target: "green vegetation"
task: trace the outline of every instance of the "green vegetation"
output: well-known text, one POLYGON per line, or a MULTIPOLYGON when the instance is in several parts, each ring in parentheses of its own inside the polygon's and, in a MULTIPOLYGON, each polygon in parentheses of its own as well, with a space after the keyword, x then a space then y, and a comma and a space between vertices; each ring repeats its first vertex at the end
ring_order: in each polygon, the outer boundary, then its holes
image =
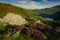
POLYGON ((49 13, 48 17, 51 14, 56 11, 60 10, 59 8, 53 7, 51 9, 49 8, 44 10, 43 8, 42 10, 39 10, 35 12, 36 14, 33 13, 32 11, 23 8, 21 8, 14 6, 10 4, 4 4, 4 3, 0 3, 0 16, 2 19, 8 13, 12 12, 13 13, 21 15, 23 17, 27 20, 25 24, 19 26, 19 25, 11 25, 7 23, 4 23, 2 22, 2 23, 0 23, 0 40, 59 40, 60 39, 59 37, 60 37, 59 35, 58 36, 56 36, 58 34, 55 32, 55 30, 51 30, 49 27, 51 26, 51 27, 54 27, 55 28, 55 27, 60 27, 60 22, 58 21, 58 22, 54 20, 54 21, 48 21, 44 19, 43 17, 40 16, 40 12, 41 12, 41 15, 43 13, 44 15, 43 16, 45 15, 46 16, 49 13), (36 20, 39 20, 42 21, 42 24, 41 23, 35 23, 36 20), (46 34, 46 39, 43 38, 45 37, 46 34), (44 25, 44 23, 47 24, 47 25, 44 25), (52 35, 56 33, 56 35, 52 35), (48 25, 51 25, 48 27, 48 25), (46 15, 44 13, 46 13, 46 15), (28 19, 26 19, 27 17, 28 19), (39 15, 39 16, 36 16, 39 15), (48 10, 48 9, 50 9, 48 10), (37 13, 39 13, 37 14, 37 13), (24 26, 22 27, 22 26, 24 26), (54 11, 53 10, 54 10, 54 11), (57 38, 56 37, 57 37, 57 38), (59 39, 58 38, 59 38, 59 39))
POLYGON ((32 10, 36 15, 41 16, 45 18, 47 17, 48 18, 52 18, 56 20, 60 20, 59 16, 60 18, 60 5, 56 5, 58 6, 50 7, 52 8, 40 9, 32 10))
POLYGON ((44 21, 42 22, 53 27, 60 27, 60 22, 54 21, 44 21))
MULTIPOLYGON (((0 24, 1 26, 0 26, 0 38, 1 40, 41 40, 39 38, 36 37, 31 37, 29 34, 27 35, 24 32, 19 32, 17 35, 16 33, 12 34, 12 36, 7 36, 11 34, 11 32, 13 32, 16 31, 16 29, 14 29, 16 27, 14 26, 14 28, 13 28, 13 25, 9 25, 10 24, 2 23, 2 24, 0 24), (13 30, 10 29, 13 28, 13 30), (2 30, 1 27, 3 28, 2 30), (3 30, 3 29, 5 29, 3 30), (3 36, 3 35, 5 35, 3 36), (2 38, 4 38, 2 39, 2 38)), ((46 40, 57 40, 58 39, 59 40, 60 38, 58 37, 57 38, 55 36, 53 36, 47 32, 46 32, 47 29, 44 29, 44 30, 38 30, 40 31, 47 36, 46 40), (59 39, 58 39, 59 38, 59 39)), ((38 26, 35 23, 33 24, 33 23, 31 24, 28 22, 25 25, 29 25, 24 27, 25 27, 31 26, 33 28, 34 27, 34 24, 35 24, 35 26, 38 26)), ((49 25, 55 24, 53 23, 49 25)), ((48 22, 45 23, 49 24, 48 22)), ((53 26, 56 26, 56 25, 53 25, 53 26)), ((17 28, 18 26, 16 26, 17 28)), ((19 26, 20 28, 21 26, 19 26)), ((28 32, 30 32, 27 30, 28 32)), ((36 28, 37 29, 37 28, 36 28)), ((24 30, 25 31, 25 30, 24 30)), ((18 31, 17 31, 18 32, 18 31)), ((27 33, 27 32, 26 32, 27 33)), ((37 34, 38 35, 38 34, 37 34)), ((40 35, 41 35, 41 34, 40 35)))
MULTIPOLYGON (((43 14, 46 14, 47 16, 51 14, 53 14, 58 11, 60 10, 60 5, 55 6, 50 8, 40 9, 31 10, 35 13, 37 13, 37 15, 43 14)), ((42 16, 43 15, 41 15, 41 16, 42 16)))
MULTIPOLYGON (((10 28, 14 26, 13 25, 10 25, 5 23, 0 23, 0 40, 38 40, 38 38, 33 38, 28 34, 28 35, 25 35, 23 32, 19 32, 19 34, 17 34, 14 36, 13 34, 12 36, 8 36, 11 32, 10 28), (1 28, 1 27, 3 27, 1 28), (2 28, 4 28, 2 29, 2 28), (4 30, 3 30, 4 29, 4 30), (9 31, 10 30, 10 31, 9 31)), ((13 30, 12 31, 13 31, 13 30)), ((15 30, 14 30, 15 31, 15 30)), ((18 32, 18 31, 17 32, 18 32)))
POLYGON ((25 17, 31 18, 35 18, 35 14, 31 11, 26 9, 14 6, 10 4, 8 4, 0 3, 0 16, 1 18, 5 16, 7 13, 12 13, 10 12, 17 14, 22 15, 22 17, 27 18, 25 17))
POLYGON ((58 11, 51 15, 53 16, 51 16, 54 20, 59 21, 60 21, 60 10, 58 11))
POLYGON ((36 15, 41 16, 44 18, 53 18, 53 20, 51 21, 43 19, 42 21, 44 21, 42 22, 53 27, 60 27, 60 5, 56 5, 58 6, 50 7, 52 8, 40 9, 32 10, 36 15))

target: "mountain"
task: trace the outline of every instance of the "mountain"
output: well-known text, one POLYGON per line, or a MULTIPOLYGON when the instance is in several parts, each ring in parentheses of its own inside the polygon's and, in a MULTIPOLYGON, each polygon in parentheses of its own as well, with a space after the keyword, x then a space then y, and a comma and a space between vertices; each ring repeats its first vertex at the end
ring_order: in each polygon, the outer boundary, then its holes
POLYGON ((60 18, 60 5, 56 5, 58 6, 51 7, 51 8, 39 9, 32 10, 36 15, 41 16, 45 18, 43 22, 48 25, 55 27, 60 27, 60 20, 59 22, 60 18), (47 17, 49 20, 45 20, 47 17), (53 20, 50 20, 51 18, 53 20))
POLYGON ((60 19, 60 10, 58 11, 51 15, 53 16, 50 17, 55 18, 53 19, 59 21, 60 19))
MULTIPOLYGON (((59 5, 49 8, 41 9, 31 10, 34 12, 38 15, 44 17, 51 17, 52 14, 55 14, 55 12, 60 11, 60 5, 59 5)), ((58 16, 58 15, 57 14, 57 16, 58 16)))
POLYGON ((0 17, 2 18, 8 13, 13 13, 18 14, 25 18, 34 18, 35 16, 35 15, 32 11, 22 8, 14 6, 10 4, 2 3, 0 3, 0 17))

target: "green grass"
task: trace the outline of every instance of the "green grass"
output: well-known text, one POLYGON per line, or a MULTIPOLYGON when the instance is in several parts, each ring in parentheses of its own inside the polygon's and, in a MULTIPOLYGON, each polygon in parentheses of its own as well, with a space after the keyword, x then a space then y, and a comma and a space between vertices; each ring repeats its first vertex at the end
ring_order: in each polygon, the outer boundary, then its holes
MULTIPOLYGON (((38 40, 38 38, 33 38, 29 35, 26 36, 24 33, 20 33, 18 34, 13 35, 10 37, 4 37, 3 40, 38 40)), ((3 34, 6 35, 6 34, 9 35, 8 33, 9 31, 8 30, 11 26, 12 28, 12 25, 6 24, 2 24, 4 23, 0 24, 1 25, 0 28, 0 40, 3 36, 3 34)), ((29 24, 27 21, 27 26, 29 24)))
POLYGON ((31 40, 33 39, 29 36, 25 36, 22 32, 21 34, 14 38, 14 37, 10 40, 31 40))
POLYGON ((0 3, 0 17, 4 17, 7 13, 12 13, 10 12, 20 15, 25 18, 35 18, 36 15, 30 10, 18 7, 17 7, 13 5, 4 3, 0 3))
POLYGON ((44 21, 42 22, 53 27, 60 27, 60 22, 54 21, 45 21, 47 20, 44 21))

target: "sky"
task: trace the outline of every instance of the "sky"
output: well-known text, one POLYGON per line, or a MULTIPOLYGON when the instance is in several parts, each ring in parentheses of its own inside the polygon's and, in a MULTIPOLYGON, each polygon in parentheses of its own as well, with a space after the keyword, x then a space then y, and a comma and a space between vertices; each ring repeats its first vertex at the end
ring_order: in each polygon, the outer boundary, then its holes
POLYGON ((60 5, 60 0, 0 0, 1 3, 6 3, 14 5, 20 7, 28 9, 42 9, 52 7, 58 5, 60 5))

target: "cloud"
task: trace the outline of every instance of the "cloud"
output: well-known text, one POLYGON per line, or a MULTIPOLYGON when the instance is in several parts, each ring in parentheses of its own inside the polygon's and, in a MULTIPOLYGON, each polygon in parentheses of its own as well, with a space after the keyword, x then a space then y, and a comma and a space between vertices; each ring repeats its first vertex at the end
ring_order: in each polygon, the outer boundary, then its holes
MULTIPOLYGON (((39 3, 41 2, 38 2, 30 0, 17 0, 17 2, 21 3, 16 5, 18 6, 29 9, 41 9, 46 7, 44 6, 40 6, 43 5, 39 3)), ((41 0, 43 1, 47 3, 47 0, 41 0)))
POLYGON ((16 6, 28 9, 39 9, 51 7, 50 6, 51 3, 46 0, 43 1, 45 2, 38 2, 30 0, 20 0, 16 2, 19 2, 19 4, 15 4, 16 6))
POLYGON ((17 1, 31 1, 29 0, 14 0, 17 1))
POLYGON ((17 1, 21 4, 27 4, 29 2, 25 1, 17 1))
MULTIPOLYGON (((37 2, 30 0, 17 0, 18 3, 19 1, 19 4, 14 4, 17 6, 22 7, 28 9, 36 9, 40 8, 39 4, 37 2)), ((15 0, 15 1, 16 1, 16 0, 15 0)))
POLYGON ((28 9, 39 9, 51 7, 56 5, 60 5, 60 1, 58 2, 53 2, 46 0, 42 0, 42 3, 41 1, 39 2, 31 0, 16 0, 10 1, 12 0, 8 1, 3 1, 0 0, 0 1, 4 3, 5 2, 5 3, 9 3, 16 6, 28 9))
POLYGON ((32 0, 19 0, 16 2, 20 2, 22 4, 26 4, 32 2, 32 0))
POLYGON ((42 0, 43 2, 47 2, 49 0, 42 0))
POLYGON ((22 1, 17 1, 21 4, 15 4, 16 6, 21 7, 28 9, 40 9, 41 7, 39 3, 39 2, 34 1, 30 0, 29 1, 25 0, 27 1, 24 0, 22 1))

